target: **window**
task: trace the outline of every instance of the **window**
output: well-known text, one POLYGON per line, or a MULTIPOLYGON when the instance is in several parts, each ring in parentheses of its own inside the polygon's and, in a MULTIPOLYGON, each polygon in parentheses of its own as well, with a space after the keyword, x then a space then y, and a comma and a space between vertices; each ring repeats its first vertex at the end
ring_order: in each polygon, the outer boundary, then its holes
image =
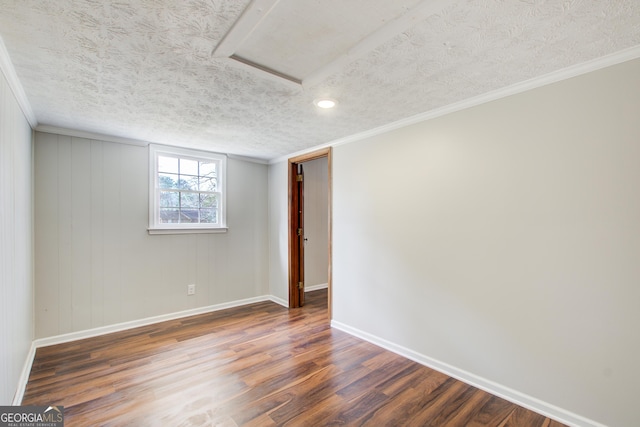
POLYGON ((150 173, 149 232, 153 234, 158 233, 219 232, 226 231, 225 198, 226 164, 226 156, 212 153, 178 148, 150 145, 150 173))

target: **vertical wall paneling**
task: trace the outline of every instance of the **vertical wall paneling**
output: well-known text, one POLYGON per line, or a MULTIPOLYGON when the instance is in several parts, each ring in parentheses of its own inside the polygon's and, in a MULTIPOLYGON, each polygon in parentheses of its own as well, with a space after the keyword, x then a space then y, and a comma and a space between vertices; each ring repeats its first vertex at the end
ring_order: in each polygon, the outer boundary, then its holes
POLYGON ((161 315, 264 295, 268 295, 267 256, 267 165, 231 159, 228 164, 228 200, 229 232, 219 234, 148 235, 147 231, 148 211, 148 151, 145 147, 36 132, 35 148, 36 168, 35 180, 36 226, 36 338, 42 338, 161 315), (190 282, 197 285, 196 295, 187 297, 187 286, 190 282))
POLYGON ((148 199, 148 158, 146 149, 129 145, 118 144, 118 152, 119 172, 118 177, 120 201, 119 208, 120 226, 120 239, 121 253, 128 256, 120 256, 121 276, 120 285, 117 289, 117 296, 121 309, 121 320, 135 320, 141 316, 148 316, 149 308, 139 302, 146 300, 149 293, 153 291, 150 287, 147 272, 154 266, 149 261, 154 251, 148 249, 146 242, 148 235, 144 227, 140 226, 148 215, 147 203, 139 201, 148 199), (136 253, 134 257, 127 255, 136 253), (144 307, 141 313, 139 307, 144 307))
MULTIPOLYGON (((226 258, 227 252, 224 248, 224 244, 229 236, 219 239, 214 239, 206 238, 207 244, 207 251, 208 255, 207 262, 207 274, 206 279, 209 284, 207 292, 209 297, 209 301, 219 301, 223 300, 222 290, 220 285, 227 282, 226 272, 223 267, 227 264, 226 258)), ((198 289, 198 295, 202 294, 202 290, 198 289)))
MULTIPOLYGON (((9 205, 5 195, 9 193, 10 183, 5 166, 9 151, 9 137, 0 130, 0 241, 0 294, 5 300, 9 293, 9 286, 8 284, 9 276, 7 267, 9 262, 9 238, 5 235, 10 228, 8 223, 9 211, 9 205)), ((2 326, 0 329, 0 344, 3 356, 0 359, 0 384, 8 384, 0 389, 2 405, 6 405, 10 403, 12 398, 11 393, 10 384, 12 372, 12 362, 8 356, 6 349, 10 344, 10 338, 8 327, 2 326)), ((0 84, 0 129, 4 129, 8 127, 6 124, 10 119, 5 111, 9 96, 9 88, 2 73, 0 84)), ((3 303, 0 313, 0 320, 3 325, 8 325, 9 319, 8 320, 9 313, 6 314, 3 303)))
POLYGON ((268 178, 269 190, 269 200, 268 204, 269 212, 269 293, 278 299, 281 303, 288 304, 288 186, 288 161, 282 161, 269 165, 268 178))
POLYGON ((4 74, 4 70, 0 70, 0 405, 9 405, 13 403, 22 371, 33 340, 33 244, 32 159, 32 133, 29 123, 22 111, 4 74))
POLYGON ((35 193, 34 197, 36 201, 35 220, 35 305, 36 319, 42 316, 46 317, 47 321, 39 325, 40 331, 45 336, 54 335, 60 332, 59 309, 59 299, 58 220, 58 181, 57 176, 58 160, 58 146, 57 135, 47 134, 41 134, 38 143, 38 149, 34 149, 34 167, 35 193))
POLYGON ((211 286, 204 286, 201 284, 211 283, 213 276, 213 272, 209 242, 205 235, 195 235, 196 244, 196 268, 194 274, 194 281, 191 283, 196 284, 196 295, 188 297, 190 300, 188 304, 188 308, 193 308, 199 306, 206 305, 207 301, 211 298, 210 292, 212 291, 211 286))
MULTIPOLYGON (((72 274, 74 265, 74 260, 72 256, 72 220, 75 216, 72 210, 72 191, 72 177, 71 162, 72 146, 71 137, 59 136, 58 141, 57 161, 58 165, 56 178, 58 185, 58 192, 56 193, 58 210, 58 222, 57 226, 58 236, 58 286, 59 328, 62 333, 67 333, 73 331, 73 292, 72 274)), ((80 260, 75 261, 76 267, 80 264, 80 260)))
MULTIPOLYGON (((88 194, 90 210, 89 214, 90 228, 89 232, 91 245, 90 252, 90 273, 88 277, 90 298, 88 306, 91 317, 91 323, 90 328, 95 328, 105 324, 104 309, 104 281, 105 277, 104 260, 104 215, 105 211, 103 194, 104 184, 103 158, 104 154, 102 141, 90 141, 90 152, 88 161, 90 168, 90 188, 88 194)), ((46 133, 40 137, 45 138, 46 133)))
MULTIPOLYGON (((229 231, 224 242, 225 247, 217 247, 218 257, 234 270, 237 270, 236 279, 245 285, 237 287, 220 287, 216 289, 226 295, 225 299, 234 300, 247 298, 256 293, 266 294, 268 290, 268 282, 261 280, 267 277, 266 261, 267 257, 267 234, 260 231, 258 225, 267 224, 267 196, 266 165, 245 162, 231 157, 228 161, 228 194, 227 201, 229 222, 229 231), (243 268, 242 263, 249 263, 253 268, 243 268), (252 246, 246 247, 244 242, 254 242, 252 246), (261 179, 265 180, 258 185, 253 184, 261 179), (249 227, 240 225, 244 224, 254 224, 249 227), (245 167, 238 167, 243 163, 245 167)), ((218 262, 218 268, 223 268, 218 262)))
POLYGON ((74 226, 71 230, 71 247, 72 271, 70 283, 72 287, 71 292, 71 312, 76 313, 72 319, 72 330, 79 330, 90 329, 92 324, 90 305, 86 303, 92 299, 91 293, 92 287, 90 286, 92 265, 91 248, 91 199, 89 195, 91 190, 91 146, 90 141, 81 139, 71 138, 71 164, 76 165, 71 176, 71 194, 84 195, 80 197, 73 197, 70 203, 70 213, 69 217, 74 226))
MULTIPOLYGON (((121 146, 117 144, 103 143, 103 156, 102 160, 103 170, 102 192, 103 202, 103 225, 102 234, 104 278, 103 298, 97 303, 102 305, 102 309, 104 325, 114 324, 122 320, 122 303, 121 294, 122 279, 121 272, 122 268, 121 263, 124 249, 121 245, 121 236, 122 232, 120 224, 122 220, 121 213, 121 187, 120 183, 121 169, 121 146)), ((36 151, 40 147, 36 145, 36 151)))

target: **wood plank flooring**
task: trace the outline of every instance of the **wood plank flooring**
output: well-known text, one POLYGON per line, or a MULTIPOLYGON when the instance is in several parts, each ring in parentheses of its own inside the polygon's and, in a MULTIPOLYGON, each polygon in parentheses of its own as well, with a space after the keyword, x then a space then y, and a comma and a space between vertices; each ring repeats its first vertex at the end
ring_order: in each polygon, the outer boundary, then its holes
POLYGON ((332 425, 403 426, 525 426, 558 427, 562 424, 527 410, 340 331, 331 329, 326 316, 327 295, 325 290, 308 293, 305 308, 292 310, 267 302, 170 321, 98 337, 38 349, 22 404, 27 405, 64 405, 66 426, 326 426, 332 425))

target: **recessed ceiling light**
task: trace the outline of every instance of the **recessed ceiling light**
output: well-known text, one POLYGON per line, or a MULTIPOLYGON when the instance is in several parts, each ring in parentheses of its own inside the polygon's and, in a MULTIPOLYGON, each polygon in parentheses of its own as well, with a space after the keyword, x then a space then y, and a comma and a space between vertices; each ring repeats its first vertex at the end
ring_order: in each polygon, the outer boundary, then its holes
POLYGON ((314 103, 317 107, 325 109, 329 109, 335 107, 337 103, 337 101, 333 99, 327 98, 320 98, 315 100, 314 99, 314 103))

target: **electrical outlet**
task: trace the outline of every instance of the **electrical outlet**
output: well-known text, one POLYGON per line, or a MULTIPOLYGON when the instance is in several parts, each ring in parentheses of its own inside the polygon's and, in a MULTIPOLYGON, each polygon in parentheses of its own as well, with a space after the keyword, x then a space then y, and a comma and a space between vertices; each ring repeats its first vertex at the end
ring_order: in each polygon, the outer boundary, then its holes
POLYGON ((187 295, 194 295, 196 292, 196 285, 194 284, 189 284, 187 290, 187 295))

